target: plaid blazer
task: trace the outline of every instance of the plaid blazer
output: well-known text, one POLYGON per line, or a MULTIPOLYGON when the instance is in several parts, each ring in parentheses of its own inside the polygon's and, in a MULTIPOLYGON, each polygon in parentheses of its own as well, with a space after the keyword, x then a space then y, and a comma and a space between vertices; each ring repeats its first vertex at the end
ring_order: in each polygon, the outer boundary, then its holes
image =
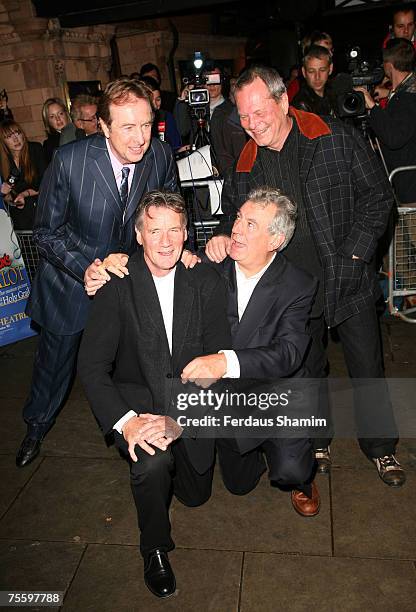
MULTIPOLYGON (((309 226, 318 251, 323 269, 324 281, 324 310, 327 324, 333 326, 371 305, 380 293, 374 270, 374 257, 378 240, 384 233, 393 203, 393 194, 386 175, 379 160, 358 132, 335 119, 328 117, 324 120, 316 115, 290 108, 289 113, 297 123, 300 131, 298 147, 300 183, 309 226), (352 259, 353 254, 360 259, 352 259)), ((225 180, 222 195, 222 208, 225 217, 215 234, 230 233, 236 212, 246 200, 250 189, 265 185, 262 168, 257 158, 257 145, 250 139, 225 180)))
POLYGON ((112 252, 123 252, 131 255, 136 249, 137 245, 134 227, 134 213, 143 194, 149 190, 163 188, 172 191, 177 190, 175 165, 170 147, 154 138, 142 160, 136 164, 124 217, 122 205, 104 137, 97 135, 67 144, 57 150, 41 184, 34 229, 34 239, 38 247, 41 257, 26 311, 28 315, 44 328, 56 334, 67 335, 77 333, 84 328, 91 299, 86 295, 83 284, 85 270, 96 257, 102 259, 112 252))

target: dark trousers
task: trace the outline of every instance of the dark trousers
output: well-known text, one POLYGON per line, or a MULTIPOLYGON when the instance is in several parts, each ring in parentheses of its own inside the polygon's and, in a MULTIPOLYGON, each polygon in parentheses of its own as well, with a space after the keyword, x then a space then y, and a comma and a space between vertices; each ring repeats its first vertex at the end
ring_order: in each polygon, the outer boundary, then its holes
MULTIPOLYGON (((382 355, 381 336, 378 318, 375 305, 352 316, 337 326, 336 330, 342 344, 345 360, 349 374, 352 379, 354 391, 354 411, 360 447, 367 457, 372 458, 394 453, 398 438, 392 407, 384 374, 382 355), (383 435, 377 436, 378 429, 382 431, 383 435)), ((316 349, 311 353, 313 357, 319 346, 324 347, 323 337, 327 334, 323 315, 311 329, 313 335, 312 344, 316 349)), ((308 354, 306 364, 311 376, 317 378, 325 375, 319 364, 325 362, 327 357, 321 362, 308 354)), ((323 390, 320 396, 321 402, 320 415, 330 415, 328 392, 323 390)), ((314 448, 326 447, 331 442, 331 434, 314 439, 314 448)), ((325 388, 324 380, 321 388, 325 388)))
POLYGON ((57 415, 65 400, 74 376, 77 354, 81 338, 82 332, 71 335, 57 335, 42 328, 35 355, 31 386, 30 391, 23 410, 23 417, 27 425, 30 437, 34 439, 42 439, 54 423, 57 415))
POLYGON ((128 455, 126 442, 122 436, 116 433, 115 438, 116 444, 128 461, 130 466, 130 484, 137 512, 140 535, 140 549, 145 560, 149 553, 157 549, 167 552, 174 548, 174 543, 171 537, 171 527, 169 517, 169 509, 172 493, 186 506, 199 506, 206 502, 211 495, 213 471, 213 466, 203 474, 199 474, 191 465, 183 440, 176 440, 167 451, 161 451, 157 448, 155 455, 150 455, 136 445, 135 450, 138 458, 138 462, 133 462, 128 455))
POLYGON ((311 496, 311 485, 314 475, 315 462, 310 439, 306 438, 274 438, 263 442, 255 449, 241 455, 235 439, 217 439, 217 450, 223 481, 227 489, 232 493, 238 495, 244 495, 254 489, 266 468, 263 452, 266 457, 269 470, 269 478, 272 483, 282 487, 301 490, 307 495, 311 496))

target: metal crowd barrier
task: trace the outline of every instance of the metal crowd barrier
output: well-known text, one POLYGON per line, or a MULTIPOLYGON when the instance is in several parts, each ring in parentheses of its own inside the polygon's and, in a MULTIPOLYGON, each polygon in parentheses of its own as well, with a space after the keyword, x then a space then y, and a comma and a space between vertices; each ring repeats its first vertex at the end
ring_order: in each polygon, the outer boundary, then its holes
POLYGON ((39 255, 37 247, 33 239, 33 232, 30 230, 15 230, 15 232, 26 268, 31 285, 39 264, 39 255))
MULTIPOLYGON (((416 323, 416 282, 416 201, 414 204, 398 205, 398 218, 393 237, 389 249, 389 277, 388 306, 390 314, 410 323, 416 323), (403 305, 399 309, 396 304, 399 297, 403 297, 403 305)), ((391 172, 389 179, 391 184, 396 173, 416 170, 416 165, 397 168, 391 172)))

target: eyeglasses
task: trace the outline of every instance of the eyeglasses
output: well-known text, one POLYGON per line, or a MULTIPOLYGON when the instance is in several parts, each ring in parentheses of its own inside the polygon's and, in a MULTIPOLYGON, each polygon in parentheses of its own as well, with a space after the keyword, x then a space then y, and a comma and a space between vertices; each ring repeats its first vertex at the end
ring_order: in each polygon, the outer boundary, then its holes
POLYGON ((94 117, 89 119, 85 119, 81 118, 80 120, 83 122, 97 122, 98 120, 98 116, 96 115, 94 115, 94 117))

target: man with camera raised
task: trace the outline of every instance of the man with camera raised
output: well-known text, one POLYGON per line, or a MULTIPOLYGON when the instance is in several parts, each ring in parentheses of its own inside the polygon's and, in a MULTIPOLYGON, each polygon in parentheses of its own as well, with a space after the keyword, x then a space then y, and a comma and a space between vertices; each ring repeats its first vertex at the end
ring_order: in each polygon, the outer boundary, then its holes
MULTIPOLYGON (((416 75, 414 71, 416 52, 411 42, 404 38, 396 38, 389 41, 383 51, 383 62, 385 74, 392 81, 392 88, 388 97, 388 102, 386 108, 381 108, 375 101, 365 87, 357 87, 356 90, 361 91, 364 95, 366 107, 369 111, 368 116, 369 122, 374 132, 379 139, 382 152, 389 170, 404 166, 415 165, 416 161, 416 75)), ((396 193, 401 203, 416 202, 416 171, 407 171, 398 174, 395 180, 396 193)))
POLYGON ((206 99, 200 98, 202 103, 198 104, 198 98, 192 100, 193 83, 187 83, 180 96, 174 110, 174 116, 183 142, 200 146, 204 144, 210 144, 212 148, 213 163, 221 175, 237 158, 246 142, 245 134, 239 122, 237 114, 232 112, 236 109, 232 102, 223 96, 223 76, 219 67, 215 66, 211 69, 202 73, 202 85, 198 85, 199 79, 197 81, 198 88, 205 89, 207 93, 206 99), (199 110, 198 114, 205 122, 205 142, 199 138, 198 133, 197 109, 199 110))

